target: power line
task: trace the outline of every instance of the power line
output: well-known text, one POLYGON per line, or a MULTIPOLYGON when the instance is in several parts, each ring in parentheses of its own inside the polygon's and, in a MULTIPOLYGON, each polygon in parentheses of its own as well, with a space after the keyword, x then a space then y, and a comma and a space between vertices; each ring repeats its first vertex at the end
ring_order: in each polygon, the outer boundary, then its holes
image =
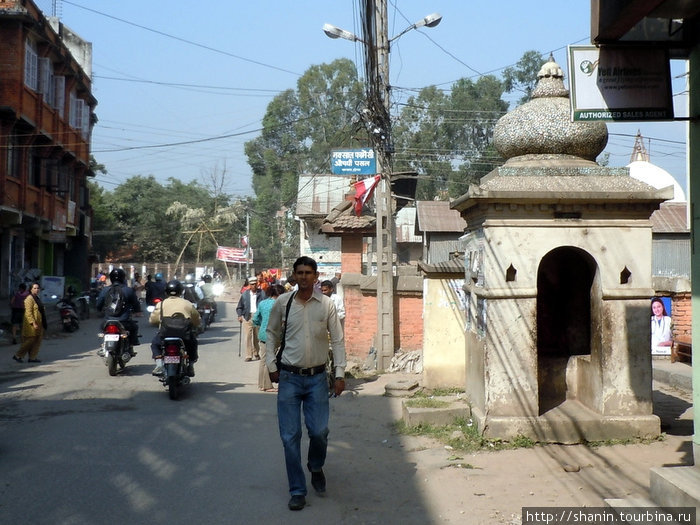
POLYGON ((203 44, 154 29, 99 11, 81 5, 67 0, 63 0, 63 2, 73 6, 123 23, 129 25, 181 42, 210 51, 264 67, 291 74, 297 76, 302 76, 301 74, 276 66, 268 64, 255 60, 244 57, 203 44))

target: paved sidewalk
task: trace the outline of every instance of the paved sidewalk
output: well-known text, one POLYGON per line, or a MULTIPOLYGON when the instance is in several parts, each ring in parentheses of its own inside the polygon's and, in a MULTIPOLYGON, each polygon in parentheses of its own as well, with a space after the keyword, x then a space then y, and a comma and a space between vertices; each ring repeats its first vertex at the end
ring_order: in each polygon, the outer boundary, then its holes
POLYGON ((665 384, 671 387, 678 388, 688 392, 692 392, 692 364, 685 362, 678 362, 672 363, 669 358, 652 358, 653 378, 654 380, 665 384))

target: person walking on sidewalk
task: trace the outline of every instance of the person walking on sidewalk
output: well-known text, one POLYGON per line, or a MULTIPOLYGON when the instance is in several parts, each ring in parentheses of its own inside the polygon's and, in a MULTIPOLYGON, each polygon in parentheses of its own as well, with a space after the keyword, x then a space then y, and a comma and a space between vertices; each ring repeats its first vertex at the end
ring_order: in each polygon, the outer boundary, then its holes
POLYGON ((25 310, 22 331, 22 343, 17 353, 13 355, 13 359, 18 362, 23 362, 24 355, 28 353, 28 363, 39 363, 38 355, 45 330, 47 325, 44 305, 39 296, 40 286, 38 283, 33 283, 30 288, 30 294, 25 298, 24 305, 25 310))
POLYGON ((307 468, 311 473, 311 484, 317 493, 322 494, 326 492, 326 480, 323 468, 326 458, 329 429, 329 401, 326 371, 329 337, 335 362, 335 394, 340 395, 345 388, 344 377, 346 361, 343 331, 333 301, 315 288, 314 284, 318 278, 317 262, 309 257, 299 257, 293 265, 294 276, 298 284, 298 290, 284 294, 273 304, 266 332, 268 350, 266 359, 271 381, 279 384, 277 403, 279 430, 283 445, 290 497, 287 507, 291 510, 301 510, 306 504, 306 480, 301 461, 301 410, 309 438, 307 468), (272 351, 280 346, 277 356, 272 351))
MULTIPOLYGON (((253 323, 258 329, 258 335, 261 361, 260 362, 258 384, 260 390, 266 392, 276 392, 277 390, 273 385, 269 376, 269 370, 266 363, 266 354, 268 350, 266 344, 266 330, 269 319, 270 312, 276 300, 284 291, 284 286, 277 284, 272 284, 268 289, 268 298, 264 299, 258 306, 258 310, 253 317, 253 323)), ((269 350, 274 353, 274 348, 269 350)))
POLYGON ((245 361, 260 360, 260 354, 258 336, 258 327, 253 324, 252 317, 257 312, 257 306, 267 297, 258 285, 258 280, 256 276, 251 276, 248 281, 249 285, 248 289, 241 294, 236 310, 238 316, 238 320, 241 325, 241 334, 245 336, 245 346, 246 354, 245 361))
POLYGON ((10 302, 11 312, 11 324, 12 344, 17 344, 17 329, 21 329, 23 322, 25 309, 24 304, 25 299, 30 293, 27 289, 27 285, 23 282, 18 285, 18 289, 13 296, 10 302))

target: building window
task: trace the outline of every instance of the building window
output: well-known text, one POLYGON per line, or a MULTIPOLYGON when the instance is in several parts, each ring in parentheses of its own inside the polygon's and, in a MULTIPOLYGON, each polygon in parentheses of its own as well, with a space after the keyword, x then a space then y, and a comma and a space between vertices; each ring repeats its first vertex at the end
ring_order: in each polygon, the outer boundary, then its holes
POLYGON ((31 89, 36 91, 38 88, 38 56, 34 44, 31 40, 27 39, 25 42, 25 66, 24 77, 25 85, 31 89))
POLYGON ((36 154, 32 153, 29 157, 28 170, 28 177, 29 183, 33 186, 37 187, 41 187, 42 183, 42 158, 36 154))
POLYGON ((77 97, 74 91, 70 92, 70 96, 69 121, 69 125, 75 129, 82 130, 83 126, 83 119, 84 113, 83 109, 85 105, 84 100, 77 98, 77 97))
POLYGON ((73 172, 69 172, 68 179, 68 192, 69 200, 74 201, 76 201, 76 192, 75 175, 73 172))
POLYGON ((7 149, 7 171, 8 175, 16 178, 20 178, 20 152, 19 141, 16 133, 13 129, 8 138, 7 149))
POLYGON ((39 91, 43 94, 45 102, 53 107, 55 104, 55 86, 53 72, 53 64, 50 59, 51 58, 43 57, 39 59, 39 91))
POLYGON ((81 133, 83 138, 87 141, 89 136, 90 126, 90 108, 87 103, 83 103, 82 112, 82 120, 81 133))
POLYGON ((57 111, 60 118, 65 118, 65 76, 54 76, 55 91, 54 98, 54 107, 57 111))

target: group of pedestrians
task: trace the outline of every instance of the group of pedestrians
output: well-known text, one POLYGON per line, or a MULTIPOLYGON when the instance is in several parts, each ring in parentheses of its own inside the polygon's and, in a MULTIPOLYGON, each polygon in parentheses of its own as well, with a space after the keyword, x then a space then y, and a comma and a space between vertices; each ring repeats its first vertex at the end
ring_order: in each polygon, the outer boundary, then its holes
MULTIPOLYGON (((267 294, 260 289, 257 277, 251 277, 238 303, 236 310, 246 344, 245 362, 259 360, 259 388, 264 391, 277 393, 278 427, 283 446, 290 496, 288 508, 295 511, 303 509, 306 504, 307 486, 301 451, 302 412, 309 440, 306 468, 310 474, 311 487, 321 496, 326 492, 325 464, 329 431, 329 395, 326 364, 329 358, 329 344, 333 359, 333 393, 338 396, 344 391, 346 359, 342 320, 345 314, 342 302, 332 291, 334 282, 328 281, 319 284, 317 262, 309 257, 301 257, 294 262, 290 290, 278 283, 267 286, 267 294)), ((12 300, 13 325, 22 321, 22 342, 20 348, 11 358, 21 363, 26 354, 29 362, 40 362, 37 357, 46 326, 46 314, 39 294, 41 285, 33 282, 28 291, 21 285, 12 300)), ((152 282, 162 282, 162 277, 142 284, 137 278, 133 287, 128 286, 123 269, 115 269, 110 274, 111 286, 103 289, 97 301, 98 309, 104 307, 107 315, 118 316, 121 322, 131 322, 131 314, 140 315, 140 305, 134 289, 143 290, 148 297, 152 282), (124 301, 123 310, 109 313, 107 304, 113 296, 108 289, 113 287, 120 288, 124 301)), ((178 280, 165 284, 165 298, 151 314, 150 323, 161 326, 166 318, 183 312, 195 327, 200 317, 192 304, 180 297, 184 288, 178 280)), ((189 344, 187 349, 192 363, 197 360, 196 337, 193 344, 189 344)), ((159 340, 153 339, 152 351, 158 369, 159 340)), ((132 326, 133 344, 138 345, 138 328, 132 326)), ((193 369, 187 372, 194 375, 193 369)))

